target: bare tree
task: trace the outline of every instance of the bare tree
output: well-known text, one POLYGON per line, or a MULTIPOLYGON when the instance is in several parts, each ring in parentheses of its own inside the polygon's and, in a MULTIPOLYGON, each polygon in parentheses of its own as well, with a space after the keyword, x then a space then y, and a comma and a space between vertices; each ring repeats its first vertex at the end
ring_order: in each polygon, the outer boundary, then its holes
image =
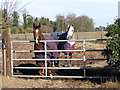
POLYGON ((66 24, 73 24, 73 20, 76 18, 76 14, 72 13, 69 13, 66 17, 66 24))
POLYGON ((1 7, 0 7, 2 11, 3 19, 2 18, 2 23, 7 26, 11 24, 13 12, 17 10, 17 9, 20 4, 18 0, 2 0, 1 5, 1 7))
POLYGON ((0 9, 4 12, 2 13, 4 17, 3 17, 2 21, 4 25, 5 24, 8 26, 12 23, 13 19, 13 12, 16 12, 14 11, 18 12, 19 11, 27 5, 30 3, 28 3, 25 5, 21 7, 20 8, 21 0, 1 0, 0 7, 0 9))

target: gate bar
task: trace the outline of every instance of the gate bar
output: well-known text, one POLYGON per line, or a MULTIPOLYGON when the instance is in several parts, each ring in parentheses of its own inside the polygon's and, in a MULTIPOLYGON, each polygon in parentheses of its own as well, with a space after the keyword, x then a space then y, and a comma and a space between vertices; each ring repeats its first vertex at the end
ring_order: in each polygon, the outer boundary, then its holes
MULTIPOLYGON (((108 39, 79 39, 75 40, 43 40, 38 42, 46 42, 44 41, 49 42, 58 42, 71 41, 82 41, 80 42, 85 41, 103 41, 110 40, 108 39)), ((36 41, 10 41, 16 43, 21 43, 22 42, 23 43, 34 42, 36 41)), ((111 40, 113 40, 113 39, 109 39, 111 40)))
POLYGON ((81 76, 46 76, 34 75, 12 75, 15 77, 40 77, 53 78, 110 78, 110 76, 85 76, 87 77, 81 76))
MULTIPOLYGON (((25 61, 31 61, 32 60, 33 61, 38 60, 38 61, 42 60, 46 60, 44 59, 12 59, 15 61, 19 61, 19 60, 23 61, 27 60, 25 61)), ((62 60, 60 61, 65 60, 77 60, 75 61, 84 60, 82 59, 47 59, 48 60, 62 60)))
POLYGON ((84 62, 84 77, 86 77, 86 69, 85 71, 86 66, 86 62, 85 51, 85 39, 83 42, 83 52, 84 58, 83 56, 84 62))
MULTIPOLYGON (((114 67, 84 67, 86 68, 82 67, 47 67, 48 70, 49 69, 117 69, 114 67)), ((46 67, 12 67, 15 69, 45 69, 46 67)))
POLYGON ((45 74, 47 77, 47 46, 46 48, 47 44, 46 46, 46 40, 45 42, 45 70, 46 74, 45 74))
POLYGON ((11 66, 12 68, 11 73, 13 76, 13 42, 11 42, 11 66))
MULTIPOLYGON (((66 52, 73 51, 77 51, 75 52, 84 51, 82 50, 47 50, 47 52, 64 52, 68 51, 66 52)), ((22 50, 20 51, 12 51, 15 52, 45 52, 45 50, 22 50)))

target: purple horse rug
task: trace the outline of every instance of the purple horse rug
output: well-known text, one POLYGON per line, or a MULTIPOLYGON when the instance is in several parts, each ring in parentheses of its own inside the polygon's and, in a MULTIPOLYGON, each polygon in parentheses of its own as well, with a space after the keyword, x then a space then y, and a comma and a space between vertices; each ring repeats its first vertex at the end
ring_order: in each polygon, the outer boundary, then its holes
MULTIPOLYGON (((46 47, 47 45, 47 50, 58 50, 57 47, 57 46, 55 42, 47 42, 46 45, 47 43, 46 47)), ((47 59, 52 59, 60 57, 59 56, 58 52, 47 52, 47 59)), ((35 55, 36 58, 41 59, 45 59, 45 52, 36 52, 35 55)), ((54 38, 52 36, 44 35, 44 39, 47 40, 54 40, 54 38)), ((36 64, 40 66, 44 64, 45 62, 45 60, 39 60, 41 61, 36 61, 36 64)), ((40 48, 36 45, 38 44, 35 44, 34 49, 37 50, 45 50, 45 44, 43 48, 40 48)), ((47 64, 49 65, 50 64, 50 60, 47 60, 47 64)))

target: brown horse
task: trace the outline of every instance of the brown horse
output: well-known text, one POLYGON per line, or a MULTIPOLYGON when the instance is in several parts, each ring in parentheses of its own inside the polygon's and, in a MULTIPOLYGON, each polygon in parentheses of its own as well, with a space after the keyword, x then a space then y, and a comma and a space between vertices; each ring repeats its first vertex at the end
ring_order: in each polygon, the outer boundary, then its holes
MULTIPOLYGON (((38 42, 41 40, 54 40, 52 36, 47 35, 43 35, 41 32, 41 28, 40 30, 41 26, 40 22, 38 26, 36 26, 33 22, 33 30, 35 42, 34 47, 35 50, 44 50, 45 48, 44 42, 38 42)), ((54 42, 47 42, 46 45, 47 50, 58 50, 57 47, 56 43, 54 42)), ((60 57, 59 56, 58 52, 47 52, 47 59, 52 59, 60 57)), ((35 57, 41 59, 45 59, 45 52, 36 52, 35 55, 35 57)), ((45 60, 40 60, 42 61, 36 61, 36 63, 38 66, 45 67, 45 60)), ((47 60, 47 65, 48 67, 52 67, 52 64, 50 60, 47 60)), ((43 69, 44 70, 40 70, 40 73, 39 71, 40 75, 44 75, 45 70, 43 69)), ((52 73, 50 69, 49 71, 49 74, 52 75, 51 73, 52 73)))

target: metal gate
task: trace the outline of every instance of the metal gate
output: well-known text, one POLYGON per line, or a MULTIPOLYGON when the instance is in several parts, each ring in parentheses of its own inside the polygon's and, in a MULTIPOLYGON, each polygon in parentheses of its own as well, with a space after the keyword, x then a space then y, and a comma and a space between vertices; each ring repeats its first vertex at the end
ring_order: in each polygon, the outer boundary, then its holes
POLYGON ((102 51, 105 49, 86 50, 86 42, 91 41, 105 41, 108 39, 81 39, 79 40, 44 40, 39 42, 44 42, 45 44, 45 50, 28 50, 30 51, 23 50, 17 51, 13 50, 13 43, 24 43, 35 42, 33 41, 11 41, 11 59, 12 67, 11 65, 12 69, 12 76, 15 77, 48 77, 53 78, 51 77, 62 78, 110 78, 107 76, 87 76, 86 74, 86 70, 95 69, 95 70, 98 69, 113 69, 113 67, 86 67, 86 61, 89 60, 108 60, 105 58, 96 59, 86 58, 86 54, 84 54, 88 51, 102 51), (69 50, 72 51, 79 52, 83 52, 83 58, 75 59, 47 59, 47 52, 59 52, 70 51, 68 50, 47 50, 46 45, 47 42, 62 42, 65 41, 72 41, 79 42, 83 42, 83 49, 81 50, 69 50), (65 60, 78 61, 76 60, 81 61, 79 60, 83 61, 84 66, 82 67, 48 67, 47 64, 47 60, 61 60, 59 61, 65 60), (45 67, 17 67, 13 66, 13 62, 15 61, 19 60, 17 61, 21 60, 28 61, 33 60, 31 61, 36 60, 34 61, 39 60, 45 60, 45 67), (49 69, 68 70, 83 70, 83 75, 81 76, 82 75, 78 76, 80 75, 68 76, 70 75, 65 76, 57 75, 57 76, 55 75, 51 76, 47 74, 47 73, 49 69), (45 52, 45 59, 19 59, 17 58, 16 60, 16 54, 19 52, 45 52), (41 75, 43 76, 39 75, 14 75, 14 74, 13 70, 15 69, 39 69, 37 70, 41 69, 45 69, 45 75, 41 75), (14 59, 13 57, 14 55, 14 59))

